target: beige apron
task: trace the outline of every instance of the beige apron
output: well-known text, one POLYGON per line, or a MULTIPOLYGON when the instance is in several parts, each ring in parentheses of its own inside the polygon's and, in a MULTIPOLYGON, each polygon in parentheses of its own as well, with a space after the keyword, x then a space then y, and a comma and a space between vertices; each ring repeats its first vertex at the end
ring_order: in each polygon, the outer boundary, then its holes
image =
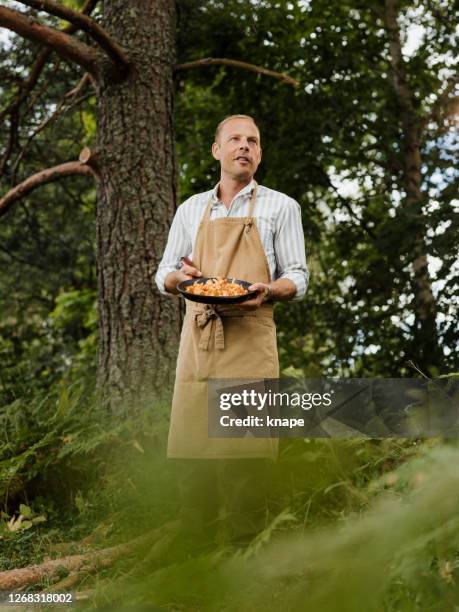
MULTIPOLYGON (((278 440, 273 438, 213 438, 208 436, 208 379, 225 378, 278 378, 279 374, 276 334, 272 305, 265 303, 256 311, 246 311, 236 306, 219 307, 187 301, 185 317, 180 340, 168 443, 168 458, 222 458, 277 457, 278 440)), ((251 197, 248 217, 235 217, 210 220, 212 199, 208 202, 199 227, 192 261, 205 277, 228 277, 254 282, 270 283, 271 278, 268 263, 253 214, 257 188, 256 183, 251 197)))

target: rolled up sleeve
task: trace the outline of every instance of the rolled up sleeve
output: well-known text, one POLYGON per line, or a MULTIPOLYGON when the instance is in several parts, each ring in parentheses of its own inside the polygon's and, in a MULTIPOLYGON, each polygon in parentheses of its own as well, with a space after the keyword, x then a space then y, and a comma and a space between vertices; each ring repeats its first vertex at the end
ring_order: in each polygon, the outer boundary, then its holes
POLYGON ((277 270, 276 278, 287 278, 293 282, 297 289, 295 296, 293 300, 298 301, 304 298, 309 282, 309 274, 306 259, 304 235, 301 218, 301 210, 299 205, 295 200, 288 198, 283 205, 277 220, 274 241, 274 247, 276 256, 277 270))
POLYGON ((184 217, 184 203, 177 210, 172 223, 169 233, 166 247, 162 259, 155 276, 155 282, 161 294, 170 296, 173 295, 165 290, 165 280, 168 274, 176 270, 177 266, 180 262, 181 257, 190 255, 192 247, 191 240, 184 217))

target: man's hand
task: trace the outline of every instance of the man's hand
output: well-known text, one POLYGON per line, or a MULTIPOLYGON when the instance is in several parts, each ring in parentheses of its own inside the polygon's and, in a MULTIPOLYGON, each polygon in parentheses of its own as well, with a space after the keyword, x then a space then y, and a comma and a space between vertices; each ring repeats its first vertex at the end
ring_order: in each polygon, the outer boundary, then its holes
POLYGON ((257 291, 257 295, 253 298, 244 302, 237 304, 238 307, 249 310, 255 310, 261 306, 268 298, 270 293, 270 286, 264 283, 254 283, 247 289, 250 291, 257 291))
POLYGON ((201 277, 202 273, 196 268, 188 264, 184 264, 181 269, 177 271, 171 272, 166 276, 165 281, 165 288, 169 293, 177 294, 178 292, 176 288, 179 283, 186 280, 189 280, 196 277, 201 277))
POLYGON ((265 302, 269 299, 275 301, 284 301, 293 299, 295 297, 297 289, 295 283, 289 279, 285 278, 274 280, 270 285, 263 283, 254 283, 249 287, 249 291, 257 290, 257 296, 245 302, 240 303, 236 306, 250 310, 255 310, 261 306, 265 302))

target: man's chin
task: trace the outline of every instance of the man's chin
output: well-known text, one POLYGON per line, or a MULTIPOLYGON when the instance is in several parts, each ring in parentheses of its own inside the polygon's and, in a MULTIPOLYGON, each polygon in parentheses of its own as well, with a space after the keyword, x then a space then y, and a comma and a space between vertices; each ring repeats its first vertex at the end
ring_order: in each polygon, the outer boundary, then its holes
POLYGON ((234 174, 234 177, 237 181, 242 182, 249 181, 253 178, 253 174, 250 169, 248 169, 244 171, 240 171, 234 174))

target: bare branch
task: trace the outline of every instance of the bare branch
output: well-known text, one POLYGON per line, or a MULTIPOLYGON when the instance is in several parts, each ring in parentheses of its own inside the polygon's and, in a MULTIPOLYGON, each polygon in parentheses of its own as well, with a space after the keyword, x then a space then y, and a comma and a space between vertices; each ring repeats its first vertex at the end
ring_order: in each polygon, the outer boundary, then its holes
MULTIPOLYGON (((18 106, 13 108, 10 114, 10 124, 12 130, 10 140, 14 145, 6 150, 3 159, 0 170, 0 176, 6 171, 9 162, 14 150, 19 146, 20 114, 20 106, 18 106), (16 116, 16 121, 13 120, 16 116)), ((39 89, 35 93, 30 100, 26 97, 21 101, 24 105, 28 100, 28 104, 22 113, 22 116, 26 115, 34 106, 37 101, 48 86, 53 77, 57 71, 61 62, 61 58, 58 58, 53 71, 54 74, 49 75, 46 80, 39 89)), ((13 183, 17 182, 16 177, 17 166, 19 162, 15 163, 8 168, 8 174, 11 181, 13 183)))
POLYGON ((0 27, 4 27, 9 29, 26 38, 53 48, 59 54, 65 58, 74 62, 82 66, 90 73, 97 78, 99 71, 99 64, 100 56, 96 51, 87 45, 76 40, 67 34, 54 29, 48 26, 42 25, 33 19, 17 11, 0 7, 0 27))
MULTIPOLYGON (((86 15, 90 15, 96 6, 99 0, 86 0, 86 1, 81 10, 81 14, 86 15)), ((68 34, 72 34, 79 30, 77 25, 71 23, 62 30, 68 34)))
POLYGON ((281 81, 294 87, 299 87, 299 81, 284 73, 277 72, 266 68, 242 61, 224 58, 204 58, 201 59, 181 64, 176 67, 177 70, 182 70, 196 68, 211 65, 225 65, 245 69, 260 74, 266 75, 281 81))
POLYGON ((90 167, 93 171, 96 176, 98 176, 100 168, 99 163, 98 152, 97 148, 93 149, 88 147, 84 147, 81 151, 79 157, 79 161, 84 164, 90 167))
MULTIPOLYGON (((372 240, 376 242, 377 237, 373 231, 368 225, 365 220, 360 218, 353 210, 349 200, 340 194, 338 188, 334 184, 330 178, 327 172, 320 166, 316 166, 316 168, 325 181, 328 186, 332 189, 335 194, 337 198, 341 203, 347 210, 352 218, 357 222, 368 235, 372 240)), ((365 201, 366 197, 361 198, 365 201)))
POLYGON ((91 97, 94 93, 89 93, 77 99, 78 95, 88 82, 90 82, 90 74, 86 72, 79 82, 76 87, 66 93, 54 111, 37 126, 28 137, 17 156, 16 159, 12 165, 12 176, 14 177, 17 171, 19 165, 30 144, 37 135, 41 132, 53 121, 69 110, 80 104, 84 101, 91 97))
POLYGON ((13 203, 19 200, 37 188, 43 185, 60 179, 67 176, 76 175, 80 175, 93 176, 93 172, 89 166, 78 161, 72 161, 55 166, 41 171, 29 177, 21 183, 9 191, 4 197, 0 199, 0 217, 6 213, 13 203))
MULTIPOLYGON (((13 132, 10 135, 10 141, 17 140, 17 133, 19 125, 20 115, 19 111, 21 106, 35 87, 46 63, 53 50, 49 47, 43 47, 39 52, 27 78, 21 81, 16 98, 11 101, 6 108, 0 111, 0 121, 9 114, 13 132)), ((98 0, 86 0, 82 10, 82 14, 90 14, 97 4, 98 0)), ((4 172, 12 149, 8 147, 3 157, 0 170, 0 176, 4 172)), ((71 34, 77 31, 78 27, 73 24, 70 24, 63 29, 64 33, 71 34)), ((95 84, 95 78, 90 74, 94 86, 95 84)), ((30 105, 26 112, 30 109, 30 105)))
POLYGON ((65 94, 64 98, 67 99, 76 96, 86 85, 91 79, 89 73, 85 73, 76 86, 76 87, 71 90, 65 94))
POLYGON ((108 34, 97 22, 86 15, 67 7, 52 0, 19 0, 21 3, 36 9, 58 17, 68 21, 91 36, 106 53, 113 62, 120 70, 120 72, 127 72, 129 64, 126 54, 122 47, 108 35, 108 34))
POLYGON ((4 172, 11 154, 17 141, 18 134, 19 114, 19 110, 15 107, 10 114, 10 125, 8 141, 4 154, 0 163, 0 176, 4 172))
MULTIPOLYGON (((18 107, 35 86, 47 61, 53 50, 49 47, 43 47, 39 52, 28 76, 20 85, 20 90, 19 95, 10 105, 0 112, 0 119, 3 118, 12 111, 14 107, 18 107)), ((99 0, 87 0, 82 10, 82 14, 89 14, 94 8, 98 1, 99 0)), ((61 31, 68 34, 72 34, 79 30, 74 24, 70 24, 61 31)))
POLYGON ((37 89, 34 94, 30 96, 30 99, 26 99, 23 103, 27 103, 24 108, 23 115, 27 115, 34 107, 36 103, 47 90, 49 86, 58 76, 62 60, 62 58, 58 57, 54 65, 52 70, 47 76, 46 80, 44 80, 39 88, 37 83, 37 89))
POLYGON ((32 68, 28 77, 20 85, 20 92, 18 97, 14 100, 4 109, 0 113, 0 119, 2 119, 8 114, 20 106, 20 105, 27 95, 33 88, 36 84, 48 57, 51 52, 50 48, 44 48, 39 53, 32 68))

